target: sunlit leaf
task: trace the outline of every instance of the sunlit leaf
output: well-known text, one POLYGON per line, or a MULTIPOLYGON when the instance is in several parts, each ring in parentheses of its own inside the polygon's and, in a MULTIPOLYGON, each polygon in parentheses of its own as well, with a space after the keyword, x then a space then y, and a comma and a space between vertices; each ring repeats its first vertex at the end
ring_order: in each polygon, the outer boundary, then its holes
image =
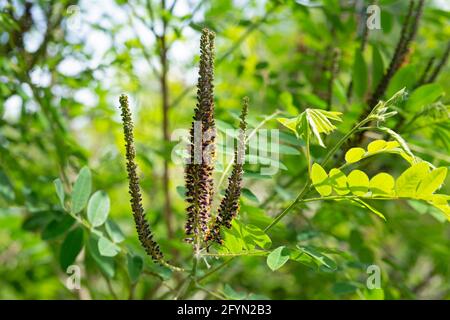
POLYGON ((369 185, 369 188, 372 193, 373 197, 379 195, 384 196, 393 195, 394 188, 395 184, 395 182, 394 178, 390 175, 386 173, 379 173, 370 179, 369 185))
POLYGON ((326 172, 319 164, 315 163, 312 165, 311 172, 311 179, 312 183, 319 194, 323 196, 327 196, 331 194, 332 190, 332 188, 329 184, 328 180, 328 176, 326 172))
POLYGON ((329 180, 335 192, 339 195, 345 195, 349 193, 350 191, 347 185, 347 176, 340 170, 336 168, 334 168, 330 170, 329 175, 329 180))
POLYGON ((371 153, 379 152, 380 151, 387 147, 387 142, 384 140, 375 140, 368 144, 367 149, 368 152, 371 153))
POLYGON ((420 182, 427 176, 429 170, 429 166, 424 162, 420 162, 413 165, 402 173, 397 179, 395 188, 396 192, 399 197, 409 197, 414 198, 416 195, 416 191, 418 187, 420 182))
POLYGON ((365 153, 365 150, 361 148, 357 147, 359 148, 352 148, 347 151, 345 155, 345 159, 347 163, 352 163, 357 162, 360 160, 361 160, 365 153))
POLYGON ((420 183, 417 189, 416 195, 421 198, 425 198, 433 193, 441 187, 444 182, 447 175, 447 168, 441 167, 434 170, 427 175, 420 183))
POLYGON ((368 192, 369 184, 369 179, 367 175, 363 172, 359 170, 354 170, 347 176, 347 180, 349 187, 350 191, 355 195, 359 196, 363 196, 368 192))

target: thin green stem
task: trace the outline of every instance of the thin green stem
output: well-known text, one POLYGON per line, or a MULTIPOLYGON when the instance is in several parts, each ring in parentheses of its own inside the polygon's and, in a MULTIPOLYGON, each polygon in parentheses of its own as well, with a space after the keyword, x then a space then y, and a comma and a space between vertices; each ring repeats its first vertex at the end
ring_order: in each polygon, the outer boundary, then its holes
POLYGON ((204 280, 217 272, 227 265, 232 261, 234 260, 234 257, 232 257, 224 262, 201 277, 200 276, 197 280, 197 283, 199 283, 203 281, 204 280))
POLYGON ((236 253, 208 253, 202 254, 202 256, 219 257, 227 257, 246 256, 251 256, 264 255, 268 253, 268 251, 262 250, 258 250, 254 251, 247 251, 236 253))
MULTIPOLYGON (((280 213, 274 219, 264 230, 266 232, 270 230, 274 226, 295 207, 301 201, 311 188, 311 181, 309 175, 307 181, 302 190, 293 202, 280 213)), ((361 121, 346 134, 333 146, 323 159, 321 163, 322 166, 325 166, 332 157, 341 146, 357 131, 366 124, 371 121, 370 116, 361 121)))
MULTIPOLYGON (((248 142, 257 132, 260 128, 264 126, 267 122, 271 120, 279 114, 282 112, 278 110, 266 117, 253 129, 245 139, 244 145, 248 143, 248 142)), ((223 172, 219 180, 219 182, 217 186, 217 190, 220 190, 220 188, 233 164, 234 160, 234 153, 233 155, 223 172)))
POLYGON ((310 144, 310 137, 309 126, 307 126, 306 135, 306 155, 308 170, 308 176, 311 176, 311 161, 310 144))

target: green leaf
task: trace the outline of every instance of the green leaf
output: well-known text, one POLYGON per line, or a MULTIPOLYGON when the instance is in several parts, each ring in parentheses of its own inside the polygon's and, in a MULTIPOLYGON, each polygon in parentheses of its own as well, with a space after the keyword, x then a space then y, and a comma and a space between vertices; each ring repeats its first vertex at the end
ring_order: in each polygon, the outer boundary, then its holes
POLYGON ((107 233, 112 241, 115 243, 119 243, 123 241, 125 238, 125 237, 119 226, 113 221, 109 219, 108 218, 105 225, 107 233))
POLYGON ((58 178, 54 180, 54 182, 55 190, 61 205, 64 210, 65 208, 65 194, 62 182, 60 182, 62 181, 58 178))
POLYGON ((372 212, 374 213, 381 218, 386 221, 386 219, 384 215, 379 211, 375 208, 370 205, 361 199, 357 198, 356 199, 352 199, 356 202, 362 206, 368 209, 372 212))
POLYGON ((115 274, 115 264, 113 258, 109 257, 102 256, 99 251, 98 247, 99 237, 91 232, 88 243, 88 251, 90 255, 94 260, 98 266, 100 270, 104 274, 109 278, 113 278, 115 274))
POLYGON ((91 173, 88 167, 83 167, 81 170, 73 187, 72 194, 72 213, 76 214, 84 209, 88 201, 91 191, 91 173))
POLYGON ((406 90, 411 90, 417 81, 416 75, 417 73, 417 66, 410 64, 404 67, 403 67, 397 71, 390 82, 387 90, 386 91, 386 96, 393 96, 397 92, 403 88, 406 88, 406 90))
MULTIPOLYGON (((307 108, 304 113, 306 114, 306 119, 314 135, 318 141, 320 146, 325 147, 320 135, 322 133, 328 134, 335 130, 336 128, 331 122, 330 120, 341 121, 340 117, 341 113, 337 112, 326 111, 321 109, 313 109, 307 108)), ((300 120, 298 124, 301 124, 300 120)))
POLYGON ((332 259, 326 255, 322 253, 317 249, 315 247, 309 246, 301 246, 297 245, 297 248, 312 258, 317 262, 319 266, 323 266, 327 269, 332 270, 336 270, 337 268, 336 262, 332 259))
POLYGON ((428 202, 426 203, 416 200, 407 200, 408 204, 413 208, 419 213, 422 214, 428 214, 440 222, 443 223, 447 221, 447 217, 445 215, 443 211, 436 207, 431 203, 428 202))
POLYGON ((291 260, 302 264, 314 270, 317 270, 317 265, 312 257, 306 254, 302 251, 298 250, 298 248, 294 249, 296 250, 291 250, 290 257, 291 260))
POLYGON ((413 165, 402 173, 397 179, 395 188, 398 197, 416 198, 416 192, 420 182, 427 176, 429 169, 428 164, 424 162, 420 162, 413 165))
POLYGON ((372 49, 372 86, 373 90, 375 90, 384 74, 384 64, 383 59, 379 50, 377 46, 373 44, 372 49))
POLYGON ((387 146, 387 142, 384 140, 375 140, 368 144, 367 149, 368 153, 374 153, 379 152, 386 148, 387 146))
MULTIPOLYGON (((385 132, 391 136, 392 138, 396 140, 396 141, 403 150, 405 152, 401 152, 400 155, 411 164, 415 163, 416 162, 416 158, 410 149, 407 143, 406 142, 399 134, 392 130, 388 128, 384 127, 377 128, 381 131, 385 132)), ((397 147, 396 143, 391 141, 387 143, 387 145, 386 149, 392 149, 397 147)))
POLYGON ((224 285, 223 293, 226 297, 232 300, 242 300, 246 298, 247 296, 247 294, 245 293, 241 293, 237 292, 227 284, 224 285))
POLYGON ((286 250, 284 246, 281 246, 271 252, 267 257, 267 264, 272 271, 274 271, 282 267, 289 259, 289 255, 288 250, 286 250))
POLYGON ((422 198, 426 198, 432 194, 441 187, 444 182, 447 175, 447 168, 441 167, 436 169, 431 172, 421 181, 419 185, 416 193, 417 197, 422 198))
POLYGON ((138 281, 139 277, 142 272, 143 268, 143 260, 140 256, 127 254, 127 262, 128 272, 130 279, 132 283, 136 283, 138 281))
POLYGON ((66 271, 67 268, 74 263, 83 246, 83 230, 81 227, 77 227, 69 233, 64 240, 61 246, 60 253, 60 265, 63 271, 66 271))
MULTIPOLYGON (((22 224, 22 228, 25 230, 30 231, 36 231, 44 228, 48 223, 54 219, 54 213, 50 211, 37 211, 26 217, 22 224)), ((60 215, 60 212, 56 213, 60 215)))
POLYGON ((365 153, 366 153, 364 149, 357 147, 359 148, 352 148, 347 151, 345 155, 345 159, 347 163, 353 163, 357 162, 362 159, 365 153))
POLYGON ((329 185, 328 176, 326 172, 319 164, 315 163, 312 165, 311 172, 311 180, 314 186, 318 193, 322 196, 326 196, 330 195, 332 191, 332 187, 329 185))
POLYGON ((410 96, 406 105, 405 109, 409 111, 409 112, 413 111, 417 111, 421 109, 421 108, 434 102, 444 93, 443 89, 440 84, 434 83, 429 83, 431 84, 426 84, 414 90, 410 96))
POLYGON ((330 170, 329 175, 329 180, 335 192, 339 195, 345 195, 349 193, 350 191, 347 185, 347 176, 340 170, 336 168, 334 168, 330 170))
POLYGON ((104 237, 100 237, 98 243, 98 250, 100 254, 101 255, 107 257, 113 257, 117 255, 120 251, 120 247, 119 247, 108 239, 104 237))
POLYGON ((261 229, 256 226, 247 224, 246 225, 242 224, 241 225, 243 228, 243 234, 244 240, 246 243, 250 243, 255 245, 261 248, 266 250, 270 248, 272 244, 272 242, 269 236, 261 229))
POLYGON ((386 173, 379 173, 370 180, 369 184, 370 192, 371 190, 373 196, 381 195, 382 196, 386 196, 393 195, 394 188, 395 184, 395 179, 390 175, 386 173))
POLYGON ((334 284, 332 289, 335 294, 340 295, 344 295, 354 293, 358 288, 357 284, 352 282, 338 282, 334 284))
POLYGON ((367 67, 363 56, 361 51, 358 47, 355 51, 352 77, 353 81, 353 85, 354 91, 358 97, 363 98, 365 94, 367 87, 367 67))
POLYGON ((63 214, 65 215, 60 216, 56 219, 51 221, 44 229, 42 233, 41 238, 44 240, 50 240, 55 238, 63 234, 71 228, 75 221, 74 218, 67 214, 63 214))
POLYGON ((296 135, 298 138, 297 127, 298 117, 294 117, 296 118, 277 118, 277 121, 287 128, 293 131, 296 135))
POLYGON ((93 227, 97 227, 103 225, 107 219, 109 213, 110 207, 110 201, 109 197, 107 193, 103 191, 96 191, 91 197, 88 204, 87 211, 87 217, 89 221, 93 227))
POLYGON ((294 106, 293 102, 293 98, 291 93, 287 91, 285 91, 281 93, 279 98, 281 102, 284 106, 287 112, 291 114, 297 114, 298 112, 297 108, 294 106))
POLYGON ((347 182, 349 186, 350 191, 355 195, 359 196, 363 196, 368 192, 369 184, 369 179, 367 175, 363 172, 359 170, 354 170, 348 175, 347 180, 347 182))
MULTIPOLYGON (((226 248, 230 253, 241 253, 245 245, 242 239, 239 234, 233 228, 231 229, 222 229, 223 243, 222 247, 226 248)), ((234 223, 236 220, 232 222, 234 223)))
POLYGON ((247 188, 243 188, 242 191, 242 195, 246 198, 254 202, 258 203, 260 202, 256 195, 250 190, 247 188))

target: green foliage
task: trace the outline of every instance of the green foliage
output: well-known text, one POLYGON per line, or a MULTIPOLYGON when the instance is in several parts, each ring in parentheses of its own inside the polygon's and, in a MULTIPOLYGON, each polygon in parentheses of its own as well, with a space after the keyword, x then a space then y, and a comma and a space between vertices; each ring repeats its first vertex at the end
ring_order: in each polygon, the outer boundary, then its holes
POLYGON ((107 257, 113 257, 117 255, 120 251, 120 248, 115 244, 106 238, 104 237, 100 237, 98 241, 98 248, 100 255, 107 257))
MULTIPOLYGON (((0 299, 449 299, 450 223, 448 171, 450 143, 450 70, 448 64, 449 14, 440 1, 426 1, 421 20, 408 30, 417 32, 404 50, 404 59, 392 64, 399 40, 409 1, 379 0, 382 31, 364 29, 366 2, 356 7, 349 1, 196 1, 192 7, 185 1, 151 1, 114 1, 110 4, 92 2, 0 1, 0 299), (228 157, 235 151, 224 141, 238 137, 234 131, 239 115, 239 97, 248 95, 251 102, 248 118, 250 139, 245 161, 240 213, 230 229, 221 229, 224 242, 196 251, 182 241, 185 190, 182 164, 174 157, 186 153, 185 146, 170 138, 191 123, 196 89, 191 78, 198 64, 197 37, 204 26, 216 32, 217 40, 214 75, 217 94, 214 100, 218 141, 214 177, 215 182, 227 176, 228 157), (152 230, 167 258, 167 266, 152 262, 141 249, 131 215, 117 98, 123 92, 132 98, 137 174, 141 183, 142 203, 152 230), (65 287, 68 265, 81 267, 81 290, 70 291, 65 287), (95 19, 83 19, 81 30, 74 26, 68 6, 75 3, 83 12, 96 12, 95 19), (382 271, 381 289, 367 289, 367 266, 378 265, 382 271), (270 134, 282 124, 286 129, 278 132, 278 154, 273 153, 276 137, 270 134), (271 162, 279 170, 271 176, 260 173, 271 162), (370 100, 379 86, 384 87, 373 107, 370 100), (269 132, 268 144, 258 140, 269 132)), ((211 215, 216 216, 218 203, 213 201, 211 215)), ((223 192, 224 182, 215 193, 223 192)))
POLYGON ((319 164, 315 163, 312 165, 311 174, 311 178, 312 182, 316 189, 322 196, 326 196, 330 195, 332 191, 332 187, 328 182, 328 175, 324 169, 319 165, 319 164))
POLYGON ((432 84, 427 84, 420 87, 416 89, 412 92, 410 97, 406 105, 407 110, 417 111, 420 107, 426 106, 436 101, 444 92, 442 88, 439 84, 431 83, 432 84))
POLYGON ((63 185, 60 179, 55 179, 54 182, 55 190, 59 200, 62 208, 64 209, 65 207, 65 194, 63 185))
POLYGON ((83 167, 81 170, 73 187, 72 194, 72 207, 71 211, 75 214, 79 213, 80 211, 84 209, 88 201, 91 191, 91 175, 90 171, 88 167, 83 167))
POLYGON ((306 140, 311 135, 315 137, 320 145, 325 148, 323 141, 320 135, 321 133, 325 133, 327 135, 334 131, 336 128, 330 120, 337 121, 342 121, 340 117, 341 112, 327 111, 319 109, 311 109, 309 108, 295 118, 278 118, 277 120, 286 127, 293 131, 297 137, 306 140))
POLYGON ((354 84, 354 90, 357 96, 361 98, 363 97, 365 93, 367 88, 368 76, 367 66, 364 59, 362 52, 356 48, 355 52, 355 56, 352 76, 354 84))
MULTIPOLYGON (((396 180, 390 174, 383 172, 377 174, 370 179, 363 171, 356 169, 351 171, 347 176, 340 170, 335 168, 331 170, 329 174, 318 164, 314 163, 312 167, 311 179, 314 186, 317 191, 324 199, 332 194, 333 190, 337 195, 329 198, 335 200, 346 199, 356 201, 383 218, 385 217, 377 210, 365 203, 363 199, 385 200, 402 198, 423 200, 441 210, 447 217, 450 221, 450 208, 447 203, 449 196, 435 193, 443 184, 447 175, 447 168, 443 167, 432 169, 428 163, 424 162, 419 162, 406 169, 396 180), (348 187, 352 195, 346 196, 348 187)), ((346 153, 346 159, 349 164, 360 160, 360 152, 346 153)))
POLYGON ((250 224, 246 225, 237 220, 233 220, 231 229, 224 229, 222 230, 224 242, 222 246, 218 248, 220 253, 236 255, 245 254, 264 254, 264 251, 259 249, 268 249, 272 246, 272 242, 268 235, 262 230, 256 226, 250 224))
POLYGON ((143 259, 139 256, 137 256, 127 255, 127 262, 128 272, 130 279, 132 283, 136 283, 138 281, 141 274, 142 273, 144 264, 143 263, 143 259))
POLYGON ((289 259, 289 254, 284 246, 280 246, 271 252, 267 257, 267 264, 272 271, 274 271, 282 267, 289 259))
POLYGON ((60 253, 60 266, 64 272, 69 266, 73 264, 76 258, 80 252, 83 246, 84 241, 83 240, 83 232, 82 228, 78 227, 68 233, 61 246, 60 253))
POLYGON ((88 204, 87 211, 87 217, 89 221, 93 227, 97 227, 103 225, 106 221, 109 213, 110 207, 110 200, 106 192, 102 191, 96 191, 91 197, 88 204))

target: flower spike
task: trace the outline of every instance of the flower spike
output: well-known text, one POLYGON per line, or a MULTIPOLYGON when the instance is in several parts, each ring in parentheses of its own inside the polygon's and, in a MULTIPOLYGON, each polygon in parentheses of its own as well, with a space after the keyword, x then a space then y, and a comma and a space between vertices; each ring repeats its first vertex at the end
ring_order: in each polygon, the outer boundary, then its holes
POLYGON ((155 261, 162 261, 163 255, 159 248, 158 244, 153 240, 153 236, 148 222, 145 216, 142 204, 142 198, 140 190, 139 179, 137 172, 137 165, 135 159, 136 152, 134 147, 133 126, 129 104, 127 95, 121 95, 119 100, 123 125, 126 153, 128 178, 129 182, 129 193, 131 197, 130 201, 134 219, 140 242, 148 255, 155 261))
POLYGON ((220 233, 221 226, 225 226, 227 228, 231 228, 232 220, 238 215, 240 207, 239 202, 242 188, 243 168, 245 153, 246 131, 247 127, 246 118, 248 111, 249 100, 246 96, 243 100, 243 106, 240 118, 240 126, 238 141, 238 145, 235 151, 233 170, 228 180, 228 185, 219 207, 217 216, 212 227, 206 235, 205 241, 215 241, 222 244, 222 239, 220 233))

